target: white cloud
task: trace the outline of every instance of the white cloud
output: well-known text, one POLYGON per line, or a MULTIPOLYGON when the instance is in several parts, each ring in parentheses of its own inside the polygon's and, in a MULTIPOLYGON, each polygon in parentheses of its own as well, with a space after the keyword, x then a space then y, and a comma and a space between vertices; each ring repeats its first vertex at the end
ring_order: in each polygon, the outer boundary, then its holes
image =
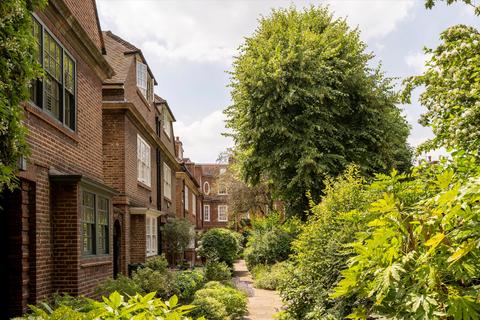
POLYGON ((414 4, 414 0, 392 1, 381 1, 375 0, 315 1, 301 0, 292 2, 284 0, 270 1, 200 1, 185 0, 181 1, 126 1, 98 0, 98 6, 103 28, 111 30, 146 51, 152 56, 165 62, 170 62, 179 60, 200 61, 218 61, 228 65, 239 46, 243 41, 243 37, 251 35, 257 25, 257 19, 262 15, 267 15, 273 7, 287 7, 293 4, 300 8, 308 6, 312 3, 317 4, 328 4, 338 17, 348 17, 349 23, 353 26, 359 26, 362 32, 362 36, 365 40, 381 38, 394 30, 399 22, 406 18, 407 14, 414 4))
POLYGON ((175 135, 180 137, 181 141, 183 142, 184 156, 189 158, 195 162, 211 162, 222 152, 233 145, 232 140, 221 135, 221 133, 225 132, 225 122, 226 118, 221 110, 217 110, 198 121, 188 124, 186 124, 180 121, 174 124, 175 135))
POLYGON ((412 53, 405 56, 405 61, 407 65, 411 67, 418 73, 423 73, 426 69, 425 63, 429 57, 422 52, 415 52, 417 53, 412 53))

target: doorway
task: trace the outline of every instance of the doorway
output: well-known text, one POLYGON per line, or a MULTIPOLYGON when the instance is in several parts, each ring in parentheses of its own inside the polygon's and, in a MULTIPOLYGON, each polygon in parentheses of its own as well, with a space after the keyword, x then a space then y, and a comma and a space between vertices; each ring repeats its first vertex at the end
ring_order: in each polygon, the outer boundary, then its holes
POLYGON ((121 226, 119 220, 115 220, 114 224, 113 237, 113 274, 114 278, 118 278, 117 277, 120 272, 121 266, 121 226))

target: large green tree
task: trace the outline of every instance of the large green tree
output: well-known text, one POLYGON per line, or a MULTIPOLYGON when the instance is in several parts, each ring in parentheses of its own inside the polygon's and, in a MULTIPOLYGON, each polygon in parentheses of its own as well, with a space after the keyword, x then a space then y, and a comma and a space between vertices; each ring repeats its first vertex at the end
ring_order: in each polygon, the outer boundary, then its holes
POLYGON ((344 20, 334 19, 328 9, 323 7, 311 7, 302 11, 292 8, 273 11, 270 16, 260 19, 259 26, 251 37, 247 38, 234 62, 230 85, 233 104, 226 109, 227 125, 232 131, 243 179, 255 185, 265 177, 273 181, 276 195, 286 202, 288 212, 299 214, 308 209, 307 191, 316 199, 322 193, 324 177, 338 175, 351 163, 357 163, 364 173, 389 170, 394 166, 402 170, 409 167, 411 159, 410 150, 406 143, 409 127, 396 106, 397 94, 393 91, 391 80, 384 77, 379 68, 371 68, 373 54, 366 52, 366 44, 360 40, 359 30, 350 28, 344 20))
POLYGON ((27 148, 25 137, 26 131, 22 123, 23 109, 20 105, 21 101, 27 100, 29 96, 29 87, 31 80, 40 74, 40 68, 35 62, 35 43, 32 32, 32 22, 31 13, 35 7, 44 5, 45 0, 1 0, 0 5, 0 191, 5 187, 12 189, 16 184, 15 172, 17 167, 17 162, 20 156, 25 155, 27 148))

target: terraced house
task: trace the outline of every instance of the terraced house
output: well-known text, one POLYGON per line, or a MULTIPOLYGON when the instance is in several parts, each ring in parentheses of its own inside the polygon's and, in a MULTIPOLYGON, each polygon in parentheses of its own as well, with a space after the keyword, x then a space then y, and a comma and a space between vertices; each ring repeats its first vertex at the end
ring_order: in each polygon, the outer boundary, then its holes
POLYGON ((5 278, 0 287, 0 318, 4 319, 22 314, 29 303, 35 303, 58 291, 67 292, 74 295, 92 294, 98 280, 113 275, 112 244, 113 197, 117 192, 106 183, 103 167, 102 116, 102 83, 115 73, 105 58, 105 45, 98 18, 95 1, 50 0, 44 11, 34 13, 33 31, 38 49, 37 59, 45 71, 44 77, 32 82, 30 101, 24 102, 25 116, 24 122, 28 130, 28 142, 31 148, 30 158, 21 160, 19 175, 20 188, 12 192, 4 191, 1 199, 0 226, 1 260, 6 270, 5 278))
POLYGON ((165 222, 168 215, 175 216, 176 209, 175 174, 180 168, 174 152, 174 137, 172 123, 175 119, 166 101, 160 97, 155 95, 153 89, 157 82, 140 49, 110 32, 103 32, 107 52, 107 59, 115 71, 115 76, 103 82, 103 144, 104 160, 103 165, 106 184, 120 192, 113 199, 113 246, 114 276, 119 272, 126 273, 129 263, 141 263, 162 252, 161 225, 165 222))

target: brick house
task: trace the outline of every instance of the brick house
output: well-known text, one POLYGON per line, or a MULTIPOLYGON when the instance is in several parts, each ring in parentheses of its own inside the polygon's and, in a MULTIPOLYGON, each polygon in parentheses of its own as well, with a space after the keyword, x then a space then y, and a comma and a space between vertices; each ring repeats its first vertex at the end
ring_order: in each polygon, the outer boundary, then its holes
POLYGON ((196 257, 195 250, 196 246, 195 235, 203 229, 202 218, 202 206, 203 198, 199 183, 193 174, 195 164, 188 159, 183 157, 183 146, 178 136, 176 137, 175 144, 175 152, 177 159, 181 166, 181 170, 176 172, 176 197, 177 201, 176 212, 176 217, 179 218, 188 220, 191 224, 192 232, 192 240, 188 248, 185 253, 184 259, 185 259, 195 266, 196 262, 196 257))
POLYGON ((195 164, 193 167, 194 175, 199 182, 203 196, 202 229, 208 230, 208 229, 216 227, 228 227, 229 221, 229 211, 227 202, 228 198, 228 191, 226 187, 220 183, 218 177, 226 171, 228 164, 195 164))
POLYGON ((181 168, 174 155, 174 143, 172 123, 175 119, 166 101, 153 93, 156 81, 140 49, 110 32, 103 32, 107 54, 107 59, 114 69, 117 75, 104 81, 103 88, 103 145, 104 159, 103 166, 106 184, 120 192, 113 198, 114 252, 114 276, 119 272, 127 273, 128 263, 143 263, 150 257, 156 256, 162 252, 161 226, 165 221, 167 215, 175 215, 176 202, 175 185, 176 180, 175 173, 181 168))
POLYGON ((4 319, 19 315, 26 311, 28 305, 46 298, 57 290, 75 295, 91 295, 98 281, 112 275, 113 268, 112 251, 112 198, 116 192, 105 183, 103 168, 102 139, 102 82, 114 74, 104 55, 105 49, 96 9, 95 1, 51 0, 45 9, 35 13, 33 31, 38 49, 38 61, 45 69, 45 76, 32 83, 30 101, 24 103, 25 115, 24 123, 28 129, 27 140, 30 146, 31 154, 27 160, 22 160, 19 173, 20 188, 12 192, 4 191, 0 196, 1 260, 6 270, 6 278, 0 287, 0 318, 4 319))

